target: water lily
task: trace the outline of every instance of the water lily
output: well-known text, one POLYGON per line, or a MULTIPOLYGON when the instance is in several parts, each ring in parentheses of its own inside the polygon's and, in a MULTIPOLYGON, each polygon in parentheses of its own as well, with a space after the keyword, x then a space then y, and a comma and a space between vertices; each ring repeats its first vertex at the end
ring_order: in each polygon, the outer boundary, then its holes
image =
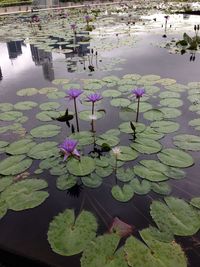
POLYGON ((78 26, 74 23, 70 25, 72 30, 75 31, 77 27, 78 26))
POLYGON ((111 149, 113 150, 112 151, 116 158, 119 158, 117 157, 121 154, 121 150, 120 147, 115 147, 111 149))
POLYGON ((85 19, 88 25, 88 23, 89 23, 91 18, 89 17, 91 16, 87 15, 86 14, 85 19))
POLYGON ((87 100, 85 101, 90 102, 92 102, 92 115, 94 115, 94 103, 101 100, 102 99, 104 98, 100 95, 102 94, 97 93, 93 93, 87 96, 87 100))
POLYGON ((77 130, 79 133, 79 129, 78 116, 76 101, 76 98, 82 94, 84 92, 82 91, 84 90, 73 88, 71 89, 66 92, 67 94, 66 98, 69 98, 70 100, 74 100, 75 118, 76 117, 77 130))
POLYGON ((84 90, 73 88, 71 89, 66 92, 67 94, 66 98, 69 98, 70 100, 75 99, 84 92, 82 91, 84 90))
POLYGON ((132 92, 136 97, 137 101, 138 99, 137 109, 136 118, 136 122, 138 122, 139 115, 139 111, 140 99, 145 93, 145 89, 143 88, 137 88, 132 91, 132 92))
POLYGON ((76 147, 78 143, 78 141, 71 139, 66 139, 59 147, 61 152, 64 154, 64 161, 70 156, 72 156, 79 159, 80 158, 80 154, 76 148, 76 147))

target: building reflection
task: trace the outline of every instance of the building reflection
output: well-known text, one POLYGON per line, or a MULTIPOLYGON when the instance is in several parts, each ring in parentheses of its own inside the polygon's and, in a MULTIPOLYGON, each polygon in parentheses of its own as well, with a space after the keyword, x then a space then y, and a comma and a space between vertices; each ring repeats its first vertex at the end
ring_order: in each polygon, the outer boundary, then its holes
POLYGON ((18 57, 18 56, 22 54, 22 45, 23 41, 9 41, 11 42, 7 42, 7 46, 8 54, 10 59, 14 59, 18 57))
POLYGON ((32 59, 36 66, 42 66, 44 78, 50 81, 54 80, 54 74, 52 58, 52 53, 50 52, 46 52, 43 50, 39 49, 33 45, 31 43, 30 47, 31 51, 32 59))

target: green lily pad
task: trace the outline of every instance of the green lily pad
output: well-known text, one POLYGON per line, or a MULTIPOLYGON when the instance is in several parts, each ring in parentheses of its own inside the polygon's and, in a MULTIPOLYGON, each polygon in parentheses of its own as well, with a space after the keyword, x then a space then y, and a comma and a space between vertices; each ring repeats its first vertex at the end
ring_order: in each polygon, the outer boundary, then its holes
POLYGON ((48 94, 58 91, 58 89, 54 87, 47 87, 39 89, 38 93, 39 91, 39 94, 48 94))
POLYGON ((6 153, 13 155, 15 155, 26 154, 32 147, 36 145, 36 143, 31 140, 33 139, 22 139, 18 141, 16 141, 14 142, 9 145, 6 149, 6 153))
POLYGON ((33 128, 30 132, 30 133, 33 137, 40 138, 52 137, 58 135, 60 131, 61 127, 56 125, 50 124, 46 124, 48 125, 44 125, 33 128))
POLYGON ((177 131, 180 127, 180 125, 178 123, 170 121, 154 121, 156 122, 152 122, 150 126, 152 128, 157 132, 162 133, 171 133, 177 131))
POLYGON ((75 133, 69 136, 69 138, 71 138, 76 140, 80 143, 77 144, 81 146, 89 145, 95 142, 94 141, 93 133, 92 133, 88 131, 81 131, 76 133, 75 133))
POLYGON ((22 101, 24 102, 19 102, 14 105, 14 108, 18 110, 30 110, 38 105, 36 102, 30 101, 22 101))
POLYGON ((135 193, 140 195, 144 195, 150 192, 151 188, 151 183, 149 181, 145 180, 142 180, 140 183, 139 179, 135 178, 130 182, 130 185, 133 189, 135 193))
POLYGON ((179 109, 173 108, 163 107, 165 108, 160 108, 160 111, 164 113, 164 118, 167 119, 176 118, 180 116, 181 115, 181 111, 179 109))
POLYGON ((174 145, 180 148, 185 150, 198 151, 200 150, 200 137, 198 136, 186 134, 180 134, 182 135, 178 135, 174 137, 173 136, 173 141, 174 145))
POLYGON ((7 206, 5 201, 0 198, 0 219, 6 215, 7 211, 7 206))
POLYGON ((51 92, 47 94, 47 97, 50 99, 58 99, 63 98, 67 95, 63 92, 61 91, 53 91, 55 92, 51 92))
POLYGON ((19 155, 15 156, 12 156, 8 157, 0 162, 0 174, 5 175, 15 175, 23 172, 28 169, 31 165, 32 164, 32 160, 27 158, 23 155, 19 155))
POLYGON ((13 179, 13 177, 12 176, 8 176, 6 177, 0 178, 0 192, 4 191, 11 183, 12 185, 13 179))
POLYGON ((148 120, 153 121, 159 121, 163 119, 164 117, 164 113, 158 109, 151 109, 153 110, 149 110, 143 114, 143 117, 148 120))
POLYGON ((117 200, 121 202, 127 202, 132 199, 132 198, 134 195, 134 191, 132 187, 128 184, 126 184, 122 187, 121 187, 118 185, 114 185, 112 188, 111 192, 113 197, 117 200))
POLYGON ((14 210, 15 211, 19 211, 36 207, 37 206, 44 202, 49 195, 48 192, 42 191, 38 191, 45 188, 49 185, 44 180, 38 179, 25 179, 27 180, 20 181, 9 186, 3 191, 1 195, 1 199, 5 201, 8 209, 14 210))
POLYGON ((155 192, 162 195, 169 195, 171 192, 171 188, 167 182, 160 182, 158 183, 151 183, 151 189, 155 192))
POLYGON ((116 99, 112 99, 110 102, 111 105, 115 107, 128 107, 130 104, 131 103, 130 100, 123 98, 114 98, 116 99))
POLYGON ((170 108, 177 108, 182 106, 183 105, 183 101, 181 99, 173 98, 166 98, 160 101, 160 105, 169 107, 170 108))
MULTIPOLYGON (((137 151, 136 151, 133 149, 127 146, 119 146, 120 151, 121 151, 119 155, 118 156, 118 160, 123 161, 130 161, 135 159, 139 156, 138 155, 137 151)), ((110 152, 110 153, 113 158, 114 156, 113 151, 110 152)))
POLYGON ((162 149, 162 145, 157 141, 150 139, 146 138, 148 139, 137 137, 134 141, 130 146, 136 150, 141 153, 148 154, 153 154, 158 152, 162 149))
POLYGON ((117 136, 110 134, 104 133, 106 134, 99 135, 96 141, 96 144, 100 146, 102 146, 104 143, 109 144, 110 147, 114 147, 114 146, 118 145, 118 144, 120 140, 117 136))
POLYGON ((95 163, 94 159, 91 158, 86 156, 82 156, 84 157, 81 157, 80 161, 76 159, 72 158, 67 162, 67 168, 72 175, 79 176, 86 176, 91 173, 95 170, 95 163))
POLYGON ((129 266, 134 267, 153 267, 151 266, 158 267, 170 267, 174 266, 179 267, 187 267, 187 260, 185 255, 180 246, 176 242, 170 243, 163 242, 156 240, 151 234, 151 230, 150 232, 148 228, 141 231, 140 234, 142 238, 146 244, 145 244, 139 240, 132 236, 127 239, 125 244, 124 249, 129 266))
POLYGON ((146 138, 154 140, 158 140, 164 137, 164 134, 156 132, 154 129, 148 126, 148 128, 147 126, 143 132, 139 133, 138 137, 141 138, 146 139, 146 138))
MULTIPOLYGON (((130 125, 130 122, 123 122, 125 123, 121 123, 119 126, 120 131, 126 133, 133 133, 133 130, 130 125)), ((133 122, 134 126, 135 126, 136 130, 135 129, 136 133, 138 133, 143 132, 145 129, 145 125, 141 123, 137 123, 133 122)))
POLYGON ((13 104, 9 103, 0 103, 0 111, 4 112, 13 110, 13 104))
POLYGON ((18 96, 32 96, 37 94, 38 93, 38 89, 34 88, 26 88, 24 89, 18 90, 17 93, 18 96))
POLYGON ((167 148, 169 149, 164 149, 157 155, 160 161, 165 164, 174 167, 178 167, 183 168, 188 167, 194 164, 193 158, 187 153, 177 149, 167 148))
MULTIPOLYGON (((140 102, 140 110, 139 108, 140 112, 140 113, 144 112, 148 112, 147 111, 152 109, 152 105, 150 103, 144 102, 140 102)), ((136 113, 137 109, 137 104, 138 106, 137 102, 134 103, 128 106, 129 108, 134 110, 136 113)))
POLYGON ((110 234, 104 234, 103 236, 99 236, 92 241, 87 247, 84 251, 81 260, 81 267, 128 267, 123 249, 117 249, 120 239, 119 235, 118 235, 114 233, 110 234))
POLYGON ((35 146, 28 152, 28 156, 35 159, 45 159, 54 156, 56 154, 58 154, 58 150, 59 152, 57 145, 58 145, 57 142, 42 142, 44 143, 40 143, 35 146))
POLYGON ((60 176, 57 179, 56 183, 56 187, 60 190, 66 190, 76 185, 77 181, 77 178, 76 177, 72 175, 65 174, 60 176))
POLYGON ((8 112, 4 112, 0 113, 0 122, 1 120, 4 121, 15 121, 19 118, 23 116, 23 113, 18 111, 6 111, 8 112))
MULTIPOLYGON (((92 114, 90 110, 86 110, 79 112, 79 113, 78 115, 81 120, 90 121, 91 121, 91 117, 90 119, 91 114, 92 114)), ((97 119, 101 119, 105 114, 104 112, 96 111, 95 114, 97 117, 97 119)))
POLYGON ((135 174, 144 179, 154 182, 158 182, 168 180, 169 178, 160 171, 155 170, 147 168, 147 167, 140 165, 136 165, 134 168, 134 170, 135 174))
POLYGON ((39 106, 41 110, 46 111, 58 109, 60 106, 61 105, 57 102, 46 102, 44 103, 43 103, 39 106))
POLYGON ((93 240, 96 235, 97 225, 96 219, 91 213, 87 211, 83 211, 79 214, 77 218, 76 218, 73 210, 68 209, 56 216, 50 224, 48 232, 48 240, 50 244, 53 251, 63 256, 69 256, 77 254, 83 251, 87 246, 91 240, 93 240))
POLYGON ((116 174, 117 179, 123 182, 128 182, 132 180, 135 176, 133 169, 128 168, 126 169, 122 168, 118 168, 116 174))
POLYGON ((120 92, 116 90, 105 90, 102 94, 103 97, 114 97, 112 98, 117 97, 121 96, 121 92, 120 92))
POLYGON ((151 205, 151 210, 150 212, 152 217, 160 230, 163 231, 167 230, 175 235, 185 236, 189 236, 195 234, 200 228, 199 215, 196 209, 183 200, 181 199, 176 198, 172 197, 166 197, 165 200, 166 204, 162 202, 158 201, 154 201, 151 205))
POLYGON ((55 118, 61 117, 59 116, 61 115, 59 111, 47 110, 49 111, 43 111, 36 114, 36 118, 41 121, 46 122, 51 121, 55 118))
POLYGON ((180 98, 180 93, 168 91, 163 91, 165 92, 161 92, 159 95, 159 97, 164 99, 173 98, 180 98))
POLYGON ((196 198, 192 198, 190 202, 191 205, 199 209, 200 209, 200 197, 194 197, 196 198))
POLYGON ((103 182, 102 178, 95 173, 91 174, 89 175, 91 176, 86 176, 81 178, 83 184, 88 187, 91 188, 95 188, 99 187, 102 183, 103 182))

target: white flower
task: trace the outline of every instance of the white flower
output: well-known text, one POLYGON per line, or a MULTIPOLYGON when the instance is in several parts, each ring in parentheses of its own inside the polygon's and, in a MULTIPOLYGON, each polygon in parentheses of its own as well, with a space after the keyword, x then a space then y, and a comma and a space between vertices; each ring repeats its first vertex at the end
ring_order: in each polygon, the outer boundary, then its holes
POLYGON ((92 120, 97 120, 97 116, 94 114, 90 115, 89 114, 89 119, 92 120))
POLYGON ((115 156, 118 157, 121 153, 120 147, 115 147, 111 149, 113 150, 112 151, 115 156))

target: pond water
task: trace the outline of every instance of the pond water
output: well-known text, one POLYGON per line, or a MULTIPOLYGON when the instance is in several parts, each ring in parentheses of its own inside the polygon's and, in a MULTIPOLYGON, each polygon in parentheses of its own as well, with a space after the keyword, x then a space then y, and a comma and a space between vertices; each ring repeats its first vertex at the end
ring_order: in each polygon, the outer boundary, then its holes
MULTIPOLYGON (((87 265, 87 251, 84 259, 80 262, 82 249, 74 254, 77 239, 87 239, 89 234, 84 237, 83 230, 89 228, 87 221, 76 234, 67 230, 67 218, 55 227, 52 223, 48 234, 49 225, 58 214, 70 209, 75 211, 76 216, 84 211, 90 211, 95 217, 99 225, 95 231, 98 236, 108 233, 115 217, 132 226, 134 236, 143 241, 156 253, 156 248, 149 243, 151 239, 138 233, 151 225, 160 229, 161 234, 151 233, 155 241, 170 244, 174 240, 181 245, 187 260, 181 255, 180 265, 177 265, 177 253, 172 260, 173 266, 185 266, 198 267, 200 258, 199 210, 200 206, 199 162, 200 140, 199 136, 200 88, 199 78, 200 56, 197 52, 194 61, 190 60, 190 51, 182 55, 169 53, 168 49, 159 47, 162 42, 174 38, 181 38, 185 30, 189 36, 193 34, 193 24, 199 24, 199 17, 192 16, 185 21, 182 16, 170 16, 172 27, 167 29, 167 37, 163 39, 165 21, 162 15, 151 15, 149 24, 145 19, 135 24, 135 28, 121 31, 125 24, 113 25, 112 21, 108 21, 105 30, 101 24, 91 33, 92 39, 88 41, 80 41, 78 35, 70 39, 71 44, 83 42, 65 54, 58 51, 70 47, 52 41, 53 50, 41 49, 41 43, 30 44, 34 40, 18 38, 0 42, 0 65, 2 73, 0 84, 0 129, 1 135, 0 150, 1 154, 0 171, 1 178, 0 183, 1 194, 0 201, 0 248, 51 266, 103 266, 94 262, 87 265), (79 141, 78 148, 81 154, 82 163, 72 157, 64 163, 58 147, 68 136, 79 141), (74 111, 74 103, 65 98, 67 90, 76 87, 84 88, 84 92, 77 100, 80 133, 78 134, 74 111), (101 93, 103 99, 95 103, 97 120, 91 120, 91 103, 84 101, 93 91, 101 93), (140 106, 139 123, 135 123, 137 104, 131 90, 138 87, 145 87, 145 94, 141 97, 140 106), (65 114, 66 109, 75 117, 67 123, 54 120, 65 114), (117 161, 111 149, 120 146, 121 152, 117 161), (136 128, 136 137, 133 141, 133 130, 130 126, 131 120, 136 128), (152 18, 156 18, 156 25, 152 23, 152 18), (93 67, 95 71, 90 71, 89 66, 93 67), (33 183, 28 185, 32 178, 33 183)), ((114 260, 104 266, 143 266, 124 263, 118 262, 113 255, 118 245, 112 251, 114 260)), ((124 244, 126 239, 122 238, 120 246, 124 244)), ((138 247, 137 254, 143 253, 138 247)), ((128 247, 126 252, 129 258, 128 247)))

